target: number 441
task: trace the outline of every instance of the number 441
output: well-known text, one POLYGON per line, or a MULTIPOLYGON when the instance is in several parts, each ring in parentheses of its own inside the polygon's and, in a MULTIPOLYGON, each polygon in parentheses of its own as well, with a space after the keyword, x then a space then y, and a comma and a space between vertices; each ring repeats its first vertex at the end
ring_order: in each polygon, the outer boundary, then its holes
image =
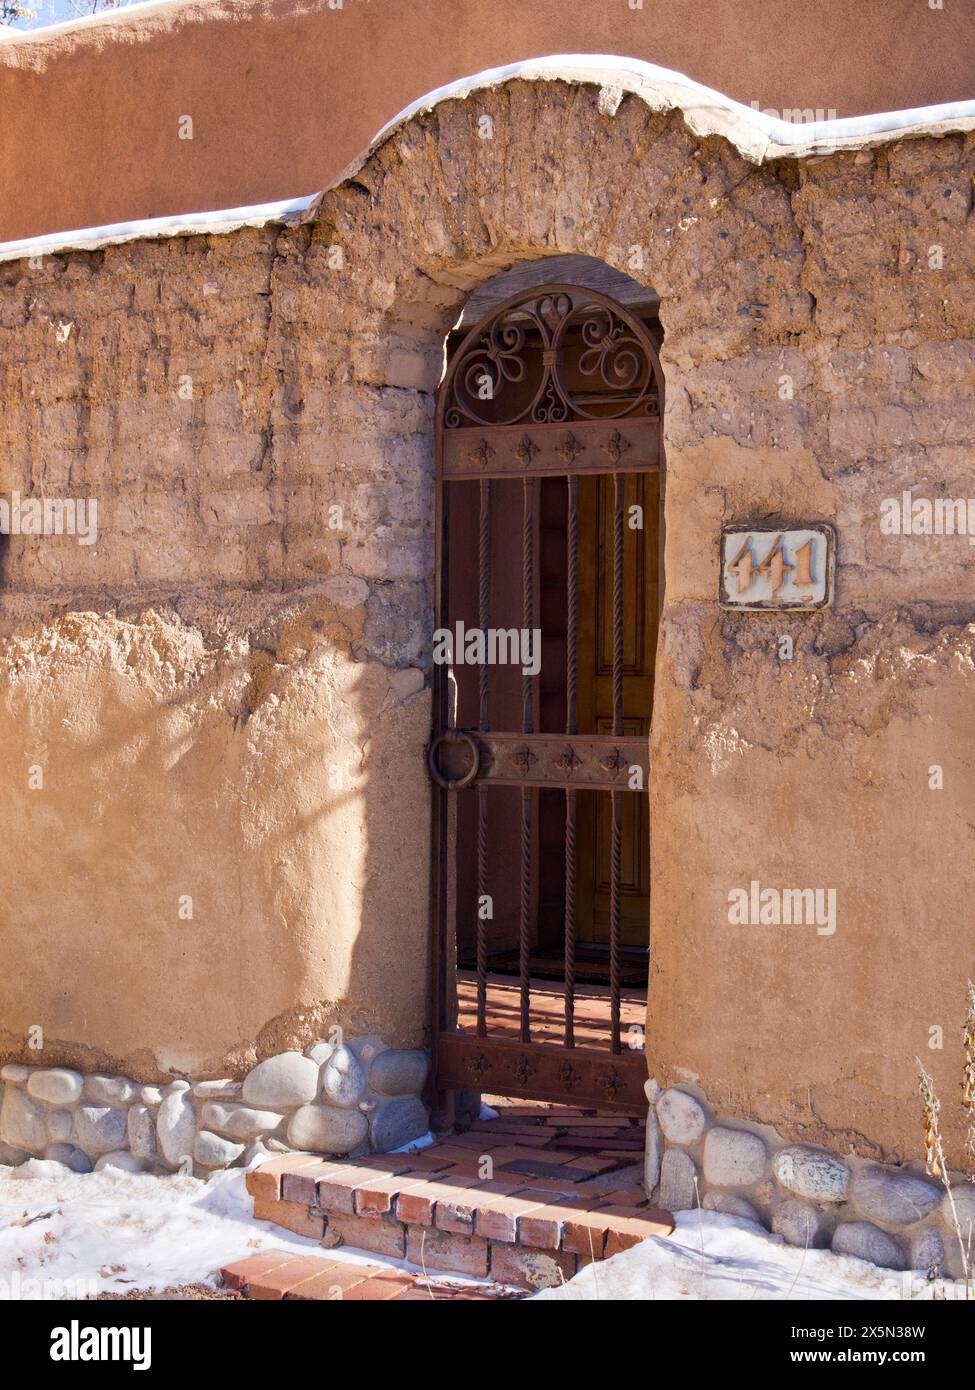
POLYGON ((775 537, 764 558, 756 562, 756 557, 752 547, 752 536, 747 536, 738 552, 728 565, 728 572, 737 579, 737 593, 744 594, 750 589, 755 574, 769 579, 771 594, 775 594, 791 576, 795 587, 810 587, 815 584, 812 577, 813 547, 812 537, 808 539, 795 551, 794 563, 789 561, 781 532, 775 537))

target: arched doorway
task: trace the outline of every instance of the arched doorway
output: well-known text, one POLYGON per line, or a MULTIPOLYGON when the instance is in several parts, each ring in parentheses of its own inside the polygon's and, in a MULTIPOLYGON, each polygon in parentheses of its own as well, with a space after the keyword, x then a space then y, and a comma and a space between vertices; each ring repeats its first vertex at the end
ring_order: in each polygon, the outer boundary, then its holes
POLYGON ((484 1091, 643 1112, 646 1071, 642 1045, 650 924, 648 749, 662 571, 663 382, 657 349, 662 335, 653 298, 626 306, 602 290, 570 282, 528 286, 491 307, 471 328, 452 334, 437 410, 437 599, 434 730, 429 759, 435 794, 434 875, 437 943, 436 1064, 440 1091, 484 1091))

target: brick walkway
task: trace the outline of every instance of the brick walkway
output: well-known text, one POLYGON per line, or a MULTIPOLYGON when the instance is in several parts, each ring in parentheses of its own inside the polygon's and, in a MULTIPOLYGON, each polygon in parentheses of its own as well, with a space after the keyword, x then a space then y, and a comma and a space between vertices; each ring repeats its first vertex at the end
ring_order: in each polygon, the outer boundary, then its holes
POLYGON ((432 1271, 465 1275, 502 1285, 534 1290, 559 1284, 584 1265, 626 1249, 649 1235, 664 1236, 674 1230, 670 1214, 650 1209, 640 1185, 644 1138, 643 1123, 561 1106, 496 1104, 503 1107, 497 1120, 477 1122, 471 1129, 415 1152, 370 1156, 347 1162, 289 1155, 269 1161, 247 1176, 255 1217, 322 1242, 326 1248, 344 1246, 413 1264, 427 1275, 432 1271))

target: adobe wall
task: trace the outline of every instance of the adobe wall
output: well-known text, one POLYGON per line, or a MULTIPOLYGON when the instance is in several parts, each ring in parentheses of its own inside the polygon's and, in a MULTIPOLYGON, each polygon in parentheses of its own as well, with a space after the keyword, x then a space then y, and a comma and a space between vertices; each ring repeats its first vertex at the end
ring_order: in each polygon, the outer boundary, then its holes
POLYGON ((515 260, 566 251, 598 256, 660 292, 667 380, 667 577, 652 744, 654 938, 647 1048, 653 1076, 700 1086, 717 1112, 893 1162, 919 1150, 912 1058, 923 1053, 946 1099, 958 1083, 956 1043, 972 956, 967 828, 975 815, 968 761, 975 601, 966 539, 882 536, 880 502, 917 484, 921 496, 966 497, 972 489, 975 262, 970 230, 973 136, 902 142, 870 152, 756 169, 720 140, 696 141, 677 114, 652 114, 639 99, 602 100, 595 86, 513 82, 410 122, 323 201, 316 226, 144 242, 2 268, 3 489, 99 497, 99 544, 11 537, 4 557, 1 868, 10 892, 0 1003, 6 1059, 112 1070, 146 1082, 174 1073, 240 1078, 256 1057, 309 1044, 332 1022, 406 1048, 422 1042, 428 972, 426 771, 432 540, 432 408, 443 336, 469 290, 515 260), (835 605, 823 613, 778 619, 718 610, 718 535, 726 521, 832 521, 839 536, 835 605), (727 893, 751 882, 837 889, 837 932, 729 925, 727 893), (42 1059, 23 1045, 37 1023, 48 1041, 42 1059), (779 634, 795 637, 795 660, 776 660, 779 634), (927 1051, 930 1027, 945 1028, 945 1052, 927 1051), (480 114, 494 117, 495 139, 477 138, 480 114), (932 763, 943 766, 944 791, 927 790, 932 763), (28 768, 44 767, 44 790, 28 791, 28 768), (194 895, 193 921, 177 917, 182 894, 194 895))
POLYGON ((748 0, 663 0, 517 0, 257 0, 177 0, 104 15, 84 23, 0 37, 0 240, 142 218, 232 207, 306 195, 329 185, 398 112, 436 87, 491 67, 556 53, 618 54, 674 69, 748 105, 853 116, 971 98, 975 15, 956 3, 933 10, 925 0, 827 0, 782 8, 748 0), (193 140, 179 139, 180 119, 193 117, 193 140))

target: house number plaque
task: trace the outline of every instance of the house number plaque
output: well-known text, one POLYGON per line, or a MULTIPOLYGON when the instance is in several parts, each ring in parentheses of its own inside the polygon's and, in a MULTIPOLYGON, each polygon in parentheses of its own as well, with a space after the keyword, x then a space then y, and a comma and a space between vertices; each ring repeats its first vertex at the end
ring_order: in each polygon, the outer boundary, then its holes
POLYGON ((824 523, 809 526, 781 529, 730 527, 721 532, 721 557, 720 603, 723 608, 750 611, 777 610, 814 610, 827 606, 832 600, 835 535, 832 527, 824 523))

